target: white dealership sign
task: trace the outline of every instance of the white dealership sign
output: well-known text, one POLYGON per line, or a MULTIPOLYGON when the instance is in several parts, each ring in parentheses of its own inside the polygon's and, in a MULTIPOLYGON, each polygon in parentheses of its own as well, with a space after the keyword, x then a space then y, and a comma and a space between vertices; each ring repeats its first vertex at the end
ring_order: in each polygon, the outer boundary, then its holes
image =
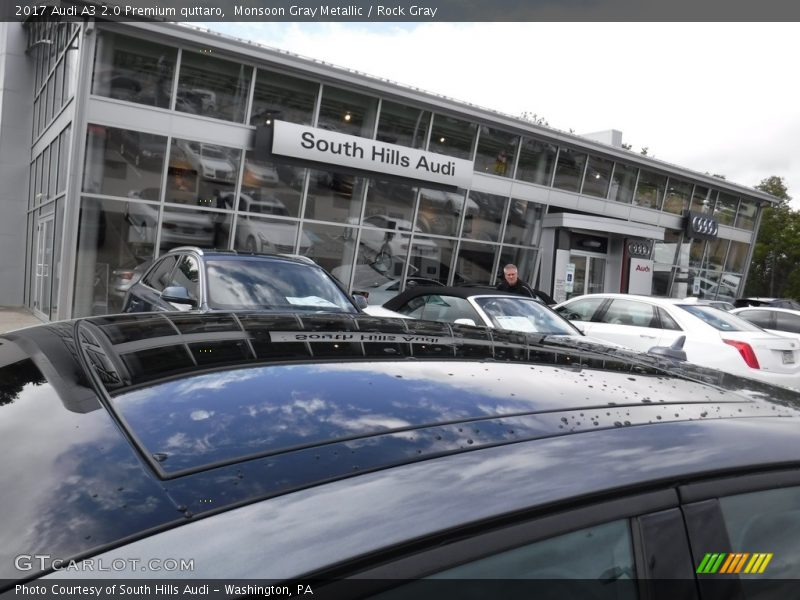
POLYGON ((443 155, 317 128, 275 120, 273 133, 272 154, 362 170, 464 188, 470 187, 474 168, 474 162, 443 155))
POLYGON ((651 295, 654 263, 650 260, 631 258, 630 265, 628 292, 630 294, 651 295))

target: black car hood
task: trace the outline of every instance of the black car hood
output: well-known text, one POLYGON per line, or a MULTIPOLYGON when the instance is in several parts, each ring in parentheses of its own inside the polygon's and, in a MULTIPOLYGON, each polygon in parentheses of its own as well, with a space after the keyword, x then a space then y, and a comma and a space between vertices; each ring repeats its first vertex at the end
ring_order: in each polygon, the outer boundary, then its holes
POLYGON ((44 553, 65 559, 91 555, 142 535, 233 507, 337 479, 407 463, 494 446, 603 429, 678 421, 755 416, 800 416, 799 394, 707 370, 694 375, 715 378, 714 385, 691 380, 663 361, 584 342, 447 324, 342 315, 297 316, 256 313, 156 313, 93 318, 26 329, 0 337, 0 450, 5 458, 0 475, 0 504, 5 512, 0 533, 0 578, 16 579, 37 574, 16 568, 14 557, 44 553))

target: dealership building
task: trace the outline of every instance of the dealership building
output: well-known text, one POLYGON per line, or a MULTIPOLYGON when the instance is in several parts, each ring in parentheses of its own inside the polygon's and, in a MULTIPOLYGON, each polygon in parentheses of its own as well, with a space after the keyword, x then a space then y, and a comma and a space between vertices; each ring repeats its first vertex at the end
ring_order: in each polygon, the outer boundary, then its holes
POLYGON ((188 245, 244 251, 302 254, 322 265, 352 291, 371 292, 374 299, 401 289, 407 283, 494 284, 506 263, 517 264, 522 278, 558 299, 602 291, 731 299, 742 292, 762 209, 777 200, 766 193, 623 149, 619 131, 576 135, 376 77, 188 26, 162 22, 46 21, 31 16, 27 21, 0 24, 0 306, 26 306, 49 320, 117 312, 127 289, 148 263, 171 248, 188 245))

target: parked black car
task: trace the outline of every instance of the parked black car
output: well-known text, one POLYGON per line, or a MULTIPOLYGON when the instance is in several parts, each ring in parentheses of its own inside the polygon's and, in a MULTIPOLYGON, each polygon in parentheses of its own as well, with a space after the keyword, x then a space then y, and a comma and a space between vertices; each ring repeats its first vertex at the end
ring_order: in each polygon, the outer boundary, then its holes
POLYGON ((141 278, 129 288, 124 300, 122 313, 138 312, 188 310, 192 309, 204 311, 227 310, 318 311, 358 313, 357 299, 349 297, 337 281, 318 265, 308 258, 279 255, 245 254, 234 251, 206 250, 194 247, 178 247, 161 256, 141 278))
POLYGON ((445 589, 463 584, 487 597, 632 598, 733 598, 746 583, 782 586, 783 597, 796 597, 800 558, 800 398, 796 392, 710 370, 620 350, 602 352, 587 342, 428 322, 376 319, 361 314, 161 313, 103 316, 44 325, 0 335, 0 586, 49 574, 59 577, 233 578, 248 583, 314 582, 314 586, 353 584, 361 596, 394 587, 392 597, 420 597, 421 577, 435 577, 445 589))

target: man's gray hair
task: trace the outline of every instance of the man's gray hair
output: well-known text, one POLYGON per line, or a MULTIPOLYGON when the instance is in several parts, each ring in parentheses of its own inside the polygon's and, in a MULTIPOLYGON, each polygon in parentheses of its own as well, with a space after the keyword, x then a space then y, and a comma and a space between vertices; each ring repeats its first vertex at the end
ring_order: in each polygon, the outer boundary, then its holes
POLYGON ((518 270, 517 266, 511 263, 509 263, 503 268, 504 272, 507 270, 509 270, 518 271, 518 270))

